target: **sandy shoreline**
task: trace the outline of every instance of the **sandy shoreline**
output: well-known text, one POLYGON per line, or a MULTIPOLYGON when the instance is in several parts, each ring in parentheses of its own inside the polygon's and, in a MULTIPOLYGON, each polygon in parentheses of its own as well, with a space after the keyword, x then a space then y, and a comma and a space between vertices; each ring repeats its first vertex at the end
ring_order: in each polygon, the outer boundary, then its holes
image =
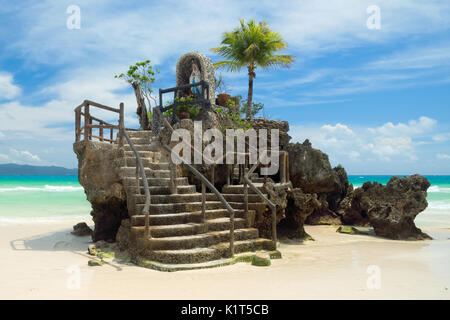
POLYGON ((394 241, 363 235, 348 235, 336 233, 335 228, 327 226, 306 226, 307 231, 317 240, 302 244, 292 241, 283 241, 279 247, 284 259, 274 260, 271 267, 255 267, 245 263, 219 268, 168 273, 141 268, 130 264, 113 263, 99 267, 88 267, 86 250, 90 237, 75 237, 70 234, 74 221, 35 224, 31 223, 0 224, 0 254, 2 262, 0 266, 0 299, 450 299, 450 228, 422 228, 436 240, 418 242, 394 241))

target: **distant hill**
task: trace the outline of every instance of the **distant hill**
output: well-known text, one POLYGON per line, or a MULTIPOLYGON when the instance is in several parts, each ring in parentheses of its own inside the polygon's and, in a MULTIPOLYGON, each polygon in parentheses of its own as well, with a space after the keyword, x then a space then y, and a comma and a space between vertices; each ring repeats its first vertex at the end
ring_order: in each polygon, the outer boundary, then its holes
POLYGON ((78 175, 78 169, 68 169, 63 167, 51 166, 34 166, 30 165, 8 164, 0 164, 0 175, 78 175))

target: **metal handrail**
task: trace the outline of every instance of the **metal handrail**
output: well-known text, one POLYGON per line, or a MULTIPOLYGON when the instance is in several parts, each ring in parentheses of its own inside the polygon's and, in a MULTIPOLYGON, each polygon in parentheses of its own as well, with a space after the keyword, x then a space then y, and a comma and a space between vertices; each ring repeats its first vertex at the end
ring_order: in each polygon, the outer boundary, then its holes
POLYGON ((223 196, 208 179, 190 164, 185 161, 184 159, 174 152, 172 150, 168 145, 161 146, 170 154, 175 157, 178 161, 182 162, 190 171, 202 181, 202 184, 206 185, 218 198, 226 208, 230 215, 230 253, 232 257, 234 254, 234 210, 231 206, 223 196))
MULTIPOLYGON (((249 171, 243 176, 245 184, 249 186, 271 209, 272 221, 272 238, 274 245, 274 249, 276 249, 277 243, 276 220, 276 205, 267 198, 253 183, 249 177, 251 175, 261 162, 261 161, 262 160, 258 159, 257 163, 255 163, 249 171)), ((245 210, 248 211, 248 207, 247 209, 248 203, 248 192, 245 185, 244 184, 245 192, 244 196, 247 198, 246 201, 246 206, 245 210)))
MULTIPOLYGON (((125 128, 121 124, 120 132, 125 138, 130 146, 135 155, 136 159, 137 169, 139 168, 141 179, 142 177, 144 191, 145 195, 145 204, 142 213, 145 217, 145 234, 147 238, 151 238, 149 227, 149 208, 151 201, 151 197, 148 185, 148 183, 141 157, 140 156, 133 143, 126 132, 125 128)), ((136 176, 137 183, 138 193, 141 194, 139 180, 138 176, 136 176)))

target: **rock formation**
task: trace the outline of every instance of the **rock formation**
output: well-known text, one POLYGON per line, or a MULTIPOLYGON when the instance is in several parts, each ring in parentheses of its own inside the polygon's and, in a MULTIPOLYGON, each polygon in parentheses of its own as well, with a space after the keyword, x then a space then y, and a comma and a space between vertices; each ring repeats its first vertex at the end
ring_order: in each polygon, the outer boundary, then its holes
POLYGON ((310 214, 321 207, 321 203, 317 198, 317 194, 306 194, 299 188, 295 188, 287 192, 287 199, 286 218, 280 222, 277 229, 280 234, 280 237, 294 238, 303 240, 312 239, 304 230, 304 225, 305 221, 310 214))
POLYGON ((84 221, 73 226, 73 230, 74 229, 71 233, 76 236, 90 236, 94 233, 84 221))
POLYGON ((91 215, 95 224, 95 228, 92 237, 94 241, 115 239, 116 234, 122 220, 128 216, 128 212, 126 204, 126 195, 118 173, 118 166, 116 162, 118 150, 109 144, 91 141, 87 142, 83 141, 74 144, 74 151, 77 155, 79 172, 78 177, 80 183, 84 188, 87 199, 91 204, 92 208, 91 215))
POLYGON ((343 215, 343 222, 362 225, 367 219, 377 235, 392 239, 403 240, 418 239, 416 240, 432 239, 415 226, 414 220, 417 215, 426 208, 428 204, 426 200, 427 190, 430 185, 429 181, 424 177, 416 174, 408 177, 392 177, 389 182, 385 186, 376 182, 366 182, 361 188, 357 188, 345 201, 345 205, 341 206, 341 212, 343 215), (358 218, 358 211, 360 215, 358 218))
POLYGON ((332 169, 327 155, 319 150, 312 148, 311 143, 306 139, 302 144, 298 143, 289 143, 287 149, 289 156, 289 165, 290 179, 294 188, 300 188, 305 194, 317 194, 317 198, 321 205, 305 220, 309 224, 340 224, 340 216, 335 213, 341 201, 346 196, 349 185, 346 172, 344 168, 340 166, 332 169))

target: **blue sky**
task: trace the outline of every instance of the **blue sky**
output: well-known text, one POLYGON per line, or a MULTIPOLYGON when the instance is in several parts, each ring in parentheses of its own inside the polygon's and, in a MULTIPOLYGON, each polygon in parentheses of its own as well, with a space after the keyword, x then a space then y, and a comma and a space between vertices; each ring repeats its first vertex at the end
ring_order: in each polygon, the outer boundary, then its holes
MULTIPOLYGON (((170 87, 175 84, 175 65, 179 56, 190 51, 199 51, 218 61, 209 49, 219 44, 222 33, 236 26, 239 18, 266 20, 274 30, 282 34, 289 47, 285 52, 297 56, 295 64, 289 69, 256 71, 254 99, 265 104, 264 115, 274 119, 289 121, 294 142, 309 138, 313 146, 329 154, 332 165, 342 164, 350 174, 450 174, 450 3, 446 1, 367 1, 363 0, 331 1, 151 1, 22 1, 18 4, 0 0, 0 136, 0 163, 20 163, 76 167, 76 157, 72 150, 74 118, 73 109, 87 98, 113 107, 124 101, 126 108, 126 126, 136 126, 134 95, 127 84, 113 78, 136 61, 150 59, 161 70, 154 89, 170 87), (81 8, 81 28, 71 30, 66 27, 67 9, 72 4, 81 8), (366 10, 371 4, 380 7, 381 29, 368 29, 366 23, 370 15, 366 10)), ((229 93, 246 95, 248 79, 245 71, 234 74, 222 72, 229 93)))

